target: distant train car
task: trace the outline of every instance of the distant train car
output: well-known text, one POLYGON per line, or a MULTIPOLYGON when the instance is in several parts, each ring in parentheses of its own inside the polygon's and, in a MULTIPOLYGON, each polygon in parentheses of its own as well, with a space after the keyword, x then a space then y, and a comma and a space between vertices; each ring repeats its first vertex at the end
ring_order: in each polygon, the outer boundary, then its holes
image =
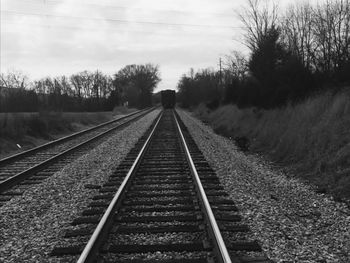
POLYGON ((176 99, 176 94, 174 90, 165 90, 161 91, 161 96, 162 106, 166 109, 173 108, 175 107, 176 99))

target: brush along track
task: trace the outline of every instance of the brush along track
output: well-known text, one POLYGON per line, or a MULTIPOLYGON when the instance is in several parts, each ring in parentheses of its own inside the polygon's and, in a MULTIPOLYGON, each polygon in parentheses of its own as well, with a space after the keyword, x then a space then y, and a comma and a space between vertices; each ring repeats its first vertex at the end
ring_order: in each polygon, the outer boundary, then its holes
POLYGON ((153 108, 133 113, 128 115, 96 126, 91 128, 54 141, 25 152, 0 160, 0 206, 11 199, 14 196, 21 195, 26 188, 31 185, 38 184, 71 162, 99 144, 111 133, 137 120, 153 110, 153 108))
POLYGON ((61 246, 52 249, 52 262, 118 262, 168 262, 249 262, 262 263, 270 262, 261 251, 259 244, 249 238, 249 230, 247 226, 240 223, 241 219, 233 202, 229 200, 215 173, 210 167, 182 123, 178 124, 172 111, 167 109, 138 142, 108 181, 99 190, 100 194, 95 196, 81 217, 75 219, 67 232, 61 246), (186 139, 187 146, 183 143, 186 139))

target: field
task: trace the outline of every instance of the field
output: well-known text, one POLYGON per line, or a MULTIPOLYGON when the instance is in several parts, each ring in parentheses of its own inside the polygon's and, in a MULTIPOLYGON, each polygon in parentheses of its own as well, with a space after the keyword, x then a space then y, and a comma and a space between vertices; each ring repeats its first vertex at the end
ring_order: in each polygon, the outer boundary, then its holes
POLYGON ((348 90, 335 95, 325 94, 316 96, 296 105, 289 105, 281 109, 267 110, 259 110, 251 108, 240 109, 233 105, 223 106, 212 112, 202 105, 195 110, 195 114, 213 127, 215 131, 233 138, 247 138, 249 142, 249 151, 261 153, 280 166, 289 176, 296 176, 317 186, 318 191, 331 193, 338 199, 350 197, 350 95, 348 90))
POLYGON ((127 114, 135 110, 121 107, 116 107, 113 112, 51 112, 29 113, 0 113, 0 159, 12 154, 28 149, 69 134, 98 124, 110 120, 114 117, 127 114))

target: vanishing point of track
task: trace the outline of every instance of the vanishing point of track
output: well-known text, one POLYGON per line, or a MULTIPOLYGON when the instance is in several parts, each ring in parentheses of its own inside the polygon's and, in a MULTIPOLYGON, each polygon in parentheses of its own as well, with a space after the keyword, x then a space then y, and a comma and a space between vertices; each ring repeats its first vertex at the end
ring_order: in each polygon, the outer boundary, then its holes
POLYGON ((35 148, 0 160, 0 206, 11 199, 14 196, 21 195, 28 185, 34 185, 39 183, 61 169, 70 162, 88 151, 97 145, 109 135, 113 132, 135 121, 150 112, 153 108, 135 112, 125 116, 70 135, 35 148), (17 189, 13 190, 14 186, 17 189))
POLYGON ((100 193, 93 197, 87 209, 71 223, 72 229, 66 232, 63 243, 68 245, 54 248, 51 255, 60 258, 65 262, 117 262, 130 263, 153 262, 171 263, 228 262, 264 263, 270 262, 265 256, 257 256, 262 249, 256 241, 248 239, 241 239, 242 235, 249 235, 249 228, 241 223, 241 219, 233 202, 229 199, 217 176, 206 161, 184 125, 173 110, 164 110, 102 187, 96 186, 100 193))

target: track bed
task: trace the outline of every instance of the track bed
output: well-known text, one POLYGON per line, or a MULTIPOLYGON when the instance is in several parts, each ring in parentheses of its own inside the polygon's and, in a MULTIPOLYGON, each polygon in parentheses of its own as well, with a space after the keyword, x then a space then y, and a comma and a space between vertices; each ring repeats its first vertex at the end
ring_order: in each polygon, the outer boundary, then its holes
POLYGON ((243 224, 233 201, 228 198, 216 175, 204 158, 180 120, 176 120, 172 110, 166 110, 157 122, 142 137, 103 187, 90 185, 99 189, 99 194, 93 197, 87 209, 71 223, 71 229, 67 231, 61 246, 54 248, 51 254, 54 262, 76 262, 79 257, 79 262, 142 262, 195 262, 270 262, 261 251, 260 245, 250 237, 249 228, 243 224), (225 249, 229 257, 225 259, 225 249), (209 201, 209 209, 205 200, 209 201), (216 231, 215 224, 219 227, 216 231))

